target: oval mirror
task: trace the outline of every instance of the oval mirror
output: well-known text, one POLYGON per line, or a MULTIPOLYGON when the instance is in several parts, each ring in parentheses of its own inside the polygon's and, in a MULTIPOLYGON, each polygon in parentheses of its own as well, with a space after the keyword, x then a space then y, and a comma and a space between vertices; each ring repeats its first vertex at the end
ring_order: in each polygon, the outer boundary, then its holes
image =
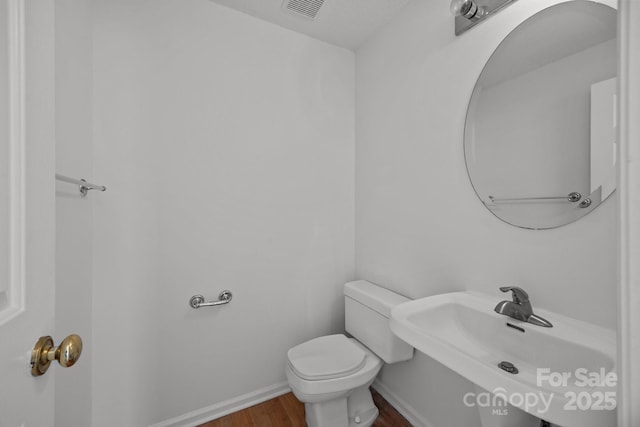
POLYGON ((615 166, 616 152, 615 129, 616 59, 616 10, 608 6, 586 0, 579 0, 558 4, 538 12, 514 29, 499 45, 486 64, 476 84, 468 107, 464 139, 464 151, 468 173, 477 196, 493 214, 507 223, 524 228, 543 229, 558 227, 576 220, 597 207, 615 190, 615 166))

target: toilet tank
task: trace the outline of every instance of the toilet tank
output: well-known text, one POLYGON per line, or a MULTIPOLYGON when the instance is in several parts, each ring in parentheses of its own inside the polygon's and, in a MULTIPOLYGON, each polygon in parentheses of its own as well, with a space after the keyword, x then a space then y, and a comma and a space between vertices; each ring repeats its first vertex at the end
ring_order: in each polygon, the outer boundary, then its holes
POLYGON ((405 297, 364 280, 360 280, 344 284, 345 308, 345 323, 346 331, 371 350, 387 363, 393 363, 408 360, 413 357, 413 347, 396 337, 390 329, 390 313, 392 308, 399 304, 410 300, 405 297))

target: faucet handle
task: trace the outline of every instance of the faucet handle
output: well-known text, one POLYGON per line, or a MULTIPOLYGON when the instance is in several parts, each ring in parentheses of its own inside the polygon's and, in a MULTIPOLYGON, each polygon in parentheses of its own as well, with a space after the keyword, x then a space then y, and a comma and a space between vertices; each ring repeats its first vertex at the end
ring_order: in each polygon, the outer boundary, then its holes
POLYGON ((512 293, 513 302, 517 304, 525 303, 529 302, 529 297, 527 293, 521 288, 516 286, 506 286, 498 288, 503 292, 507 292, 511 291, 512 293))

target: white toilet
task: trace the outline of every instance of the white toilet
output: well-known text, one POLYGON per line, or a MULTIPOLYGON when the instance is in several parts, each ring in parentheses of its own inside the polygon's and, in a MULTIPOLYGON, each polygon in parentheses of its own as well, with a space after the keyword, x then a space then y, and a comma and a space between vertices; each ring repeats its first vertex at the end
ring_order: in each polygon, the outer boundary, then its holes
POLYGON ((409 299, 366 281, 347 282, 344 287, 346 331, 355 338, 349 338, 341 334, 319 337, 289 349, 286 375, 290 386, 295 396, 305 404, 306 421, 309 427, 369 427, 379 414, 373 402, 369 388, 384 363, 393 363, 408 360, 413 357, 413 348, 396 337, 391 331, 389 325, 390 312, 393 307, 409 299))

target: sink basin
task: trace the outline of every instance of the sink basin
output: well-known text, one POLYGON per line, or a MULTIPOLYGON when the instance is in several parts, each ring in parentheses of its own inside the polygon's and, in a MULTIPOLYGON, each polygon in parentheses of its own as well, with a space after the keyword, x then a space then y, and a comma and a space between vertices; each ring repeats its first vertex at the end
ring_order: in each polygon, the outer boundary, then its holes
POLYGON ((599 427, 616 425, 615 396, 616 389, 615 358, 616 339, 614 331, 534 307, 535 313, 554 323, 552 329, 526 323, 494 312, 494 307, 503 298, 471 292, 456 292, 428 297, 400 304, 391 311, 391 330, 401 339, 489 392, 502 396, 512 405, 536 416, 561 426, 599 427), (517 368, 518 373, 510 373, 497 366, 504 361, 509 362, 517 368))

